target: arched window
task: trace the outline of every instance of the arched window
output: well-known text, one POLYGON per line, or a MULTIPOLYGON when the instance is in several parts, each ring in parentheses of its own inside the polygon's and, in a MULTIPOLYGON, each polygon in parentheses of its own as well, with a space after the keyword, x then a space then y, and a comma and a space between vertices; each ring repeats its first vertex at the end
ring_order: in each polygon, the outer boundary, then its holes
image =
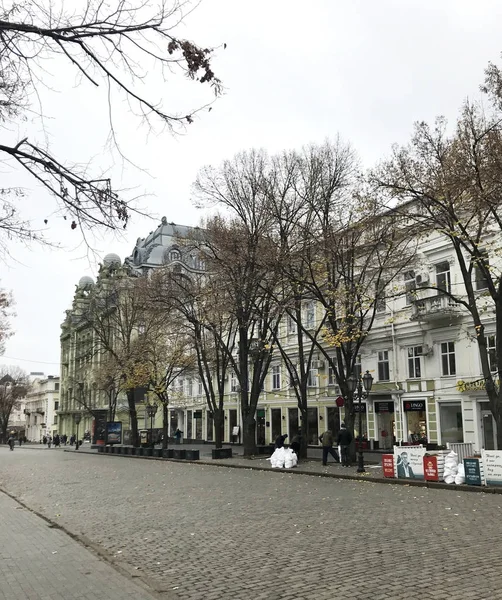
POLYGON ((181 258, 181 254, 179 250, 175 249, 171 249, 169 252, 169 260, 172 261, 180 260, 181 258))

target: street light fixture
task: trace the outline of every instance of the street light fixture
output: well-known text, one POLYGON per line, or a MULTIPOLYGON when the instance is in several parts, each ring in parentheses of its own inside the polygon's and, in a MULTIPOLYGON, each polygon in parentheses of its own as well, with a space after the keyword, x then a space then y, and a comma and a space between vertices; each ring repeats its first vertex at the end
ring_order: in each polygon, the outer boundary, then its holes
POLYGON ((365 472, 364 461, 362 446, 362 399, 368 397, 372 387, 373 378, 368 369, 364 375, 357 378, 353 375, 349 376, 347 379, 347 386, 350 393, 353 394, 353 399, 357 398, 359 403, 359 431, 358 454, 358 467, 357 472, 361 473, 365 472))
POLYGON ((153 436, 153 421, 157 412, 158 408, 158 406, 155 402, 154 404, 147 404, 146 407, 147 413, 150 418, 150 441, 152 449, 154 447, 153 436))
POLYGON ((79 425, 81 421, 82 415, 77 413, 77 414, 74 415, 74 421, 77 427, 76 441, 76 445, 75 449, 78 450, 79 448, 79 425))

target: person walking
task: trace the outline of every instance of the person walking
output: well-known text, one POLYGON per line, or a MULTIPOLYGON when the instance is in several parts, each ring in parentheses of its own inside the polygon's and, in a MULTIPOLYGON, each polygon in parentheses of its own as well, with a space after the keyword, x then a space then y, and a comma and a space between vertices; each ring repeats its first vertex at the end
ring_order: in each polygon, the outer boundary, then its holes
POLYGON ((47 438, 47 444, 49 450, 51 448, 52 440, 52 439, 50 435, 48 435, 47 438))
POLYGON ((174 434, 174 437, 176 441, 176 444, 180 444, 181 443, 182 431, 178 428, 177 428, 174 434))
POLYGON ((298 464, 299 464, 300 452, 301 448, 302 436, 301 430, 298 430, 298 431, 293 437, 290 444, 290 448, 294 451, 296 455, 298 460, 298 464))
POLYGON ((70 437, 70 447, 71 445, 72 447, 75 442, 75 434, 72 434, 70 437))
POLYGON ((352 435, 350 431, 348 431, 344 423, 342 423, 341 428, 338 434, 337 440, 337 444, 340 448, 341 456, 341 460, 343 467, 350 467, 350 445, 352 441, 352 435))
POLYGON ((15 440, 14 439, 12 435, 10 435, 7 442, 11 451, 15 450, 14 449, 15 440))
POLYGON ((53 439, 55 448, 59 448, 60 446, 60 438, 59 434, 56 434, 53 439))
POLYGON ((323 466, 327 466, 327 459, 329 453, 334 458, 335 462, 341 462, 337 453, 333 448, 333 436, 332 431, 328 429, 321 435, 319 439, 322 445, 322 452, 323 450, 322 458, 322 462, 323 466))
POLYGON ((275 449, 283 448, 284 446, 285 441, 288 436, 287 434, 283 434, 278 436, 275 441, 275 449))

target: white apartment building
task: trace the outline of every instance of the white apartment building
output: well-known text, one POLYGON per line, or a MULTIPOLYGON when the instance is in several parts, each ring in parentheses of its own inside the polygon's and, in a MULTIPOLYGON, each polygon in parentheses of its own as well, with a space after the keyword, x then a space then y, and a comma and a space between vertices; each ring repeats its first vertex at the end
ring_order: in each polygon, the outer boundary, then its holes
POLYGON ((50 375, 46 377, 42 374, 38 374, 39 376, 32 380, 30 392, 26 395, 24 411, 26 416, 26 436, 30 442, 39 442, 46 435, 50 434, 52 437, 58 430, 58 417, 56 412, 59 407, 59 376, 50 375))
MULTIPOLYGON (((393 296, 381 306, 372 329, 360 353, 360 372, 369 370, 374 379, 371 394, 361 404, 363 439, 367 440, 367 446, 382 449, 391 448, 394 443, 424 443, 433 448, 451 442, 473 442, 475 450, 495 448, 496 426, 488 406, 475 332, 469 313, 460 306, 452 303, 442 290, 453 291, 462 298, 464 288, 462 277, 451 246, 444 237, 434 235, 421 244, 415 268, 402 274, 400 282, 404 293, 393 296)), ((279 355, 272 361, 256 415, 258 443, 271 443, 280 433, 288 433, 290 439, 300 426, 298 408, 286 369, 279 355)), ((321 354, 315 362, 311 374, 309 419, 309 444, 318 444, 318 434, 328 428, 337 431, 343 418, 342 398, 332 374, 321 354)), ((184 396, 178 405, 172 404, 170 429, 180 428, 187 439, 213 440, 212 423, 198 381, 194 377, 188 384, 181 380, 176 381, 176 397, 184 396)), ((236 383, 230 375, 226 383, 228 393, 225 405, 225 441, 235 441, 231 433, 242 424, 236 383)), ((495 358, 495 322, 488 298, 484 320, 488 342, 495 358)), ((481 296, 485 286, 481 278, 474 283, 481 296)), ((287 324, 283 323, 283 335, 287 335, 287 324)), ((492 256, 489 263, 494 265, 497 259, 492 256)), ((320 306, 314 308, 319 319, 320 306)))

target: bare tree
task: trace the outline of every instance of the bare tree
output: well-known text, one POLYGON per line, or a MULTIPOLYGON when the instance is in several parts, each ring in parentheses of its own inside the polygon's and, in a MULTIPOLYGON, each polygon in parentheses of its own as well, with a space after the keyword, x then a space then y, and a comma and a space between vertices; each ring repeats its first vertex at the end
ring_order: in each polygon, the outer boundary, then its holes
POLYGON ((502 449, 502 390, 499 382, 502 378, 502 271, 500 262, 502 225, 500 214, 502 198, 502 117, 500 74, 496 66, 490 65, 487 71, 485 90, 493 102, 493 111, 488 111, 479 104, 465 102, 454 131, 448 132, 446 120, 440 117, 432 127, 423 122, 416 124, 414 134, 408 146, 394 148, 392 157, 373 172, 371 178, 380 194, 379 201, 399 219, 413 224, 417 237, 425 238, 433 234, 450 243, 461 273, 462 285, 423 285, 422 290, 432 290, 462 308, 472 321, 479 350, 483 377, 490 408, 497 425, 497 447, 502 449), (495 338, 495 352, 488 347, 486 329, 488 325, 495 338))
POLYGON ((8 436, 8 427, 12 412, 20 407, 20 399, 24 398, 29 390, 29 383, 27 373, 18 367, 5 365, 0 367, 0 436, 2 443, 6 443, 8 436))
MULTIPOLYGON (((200 47, 189 40, 176 36, 176 28, 182 21, 187 4, 176 0, 160 0, 149 2, 82 0, 69 8, 52 0, 0 2, 0 118, 6 134, 12 124, 37 110, 32 104, 32 98, 39 99, 38 92, 49 64, 68 64, 83 83, 95 88, 103 85, 107 91, 111 136, 115 140, 112 118, 114 98, 125 100, 136 118, 153 128, 156 123, 173 131, 193 122, 195 114, 204 107, 178 114, 170 112, 161 100, 156 99, 146 84, 153 79, 162 98, 169 97, 168 87, 170 76, 182 75, 211 87, 217 96, 222 87, 211 66, 213 49, 200 47)), ((48 147, 24 137, 9 145, 7 138, 0 145, 0 152, 7 161, 24 169, 52 194, 60 211, 72 229, 125 227, 134 208, 129 200, 120 197, 107 177, 93 176, 84 168, 53 155, 48 147)), ((21 188, 3 190, 0 208, 0 229, 7 235, 29 243, 34 240, 43 241, 39 228, 34 228, 20 210, 21 188)))
POLYGON ((13 299, 11 294, 3 289, 0 289, 0 354, 3 354, 5 350, 5 342, 12 334, 10 319, 13 315, 12 309, 13 305, 13 299))

